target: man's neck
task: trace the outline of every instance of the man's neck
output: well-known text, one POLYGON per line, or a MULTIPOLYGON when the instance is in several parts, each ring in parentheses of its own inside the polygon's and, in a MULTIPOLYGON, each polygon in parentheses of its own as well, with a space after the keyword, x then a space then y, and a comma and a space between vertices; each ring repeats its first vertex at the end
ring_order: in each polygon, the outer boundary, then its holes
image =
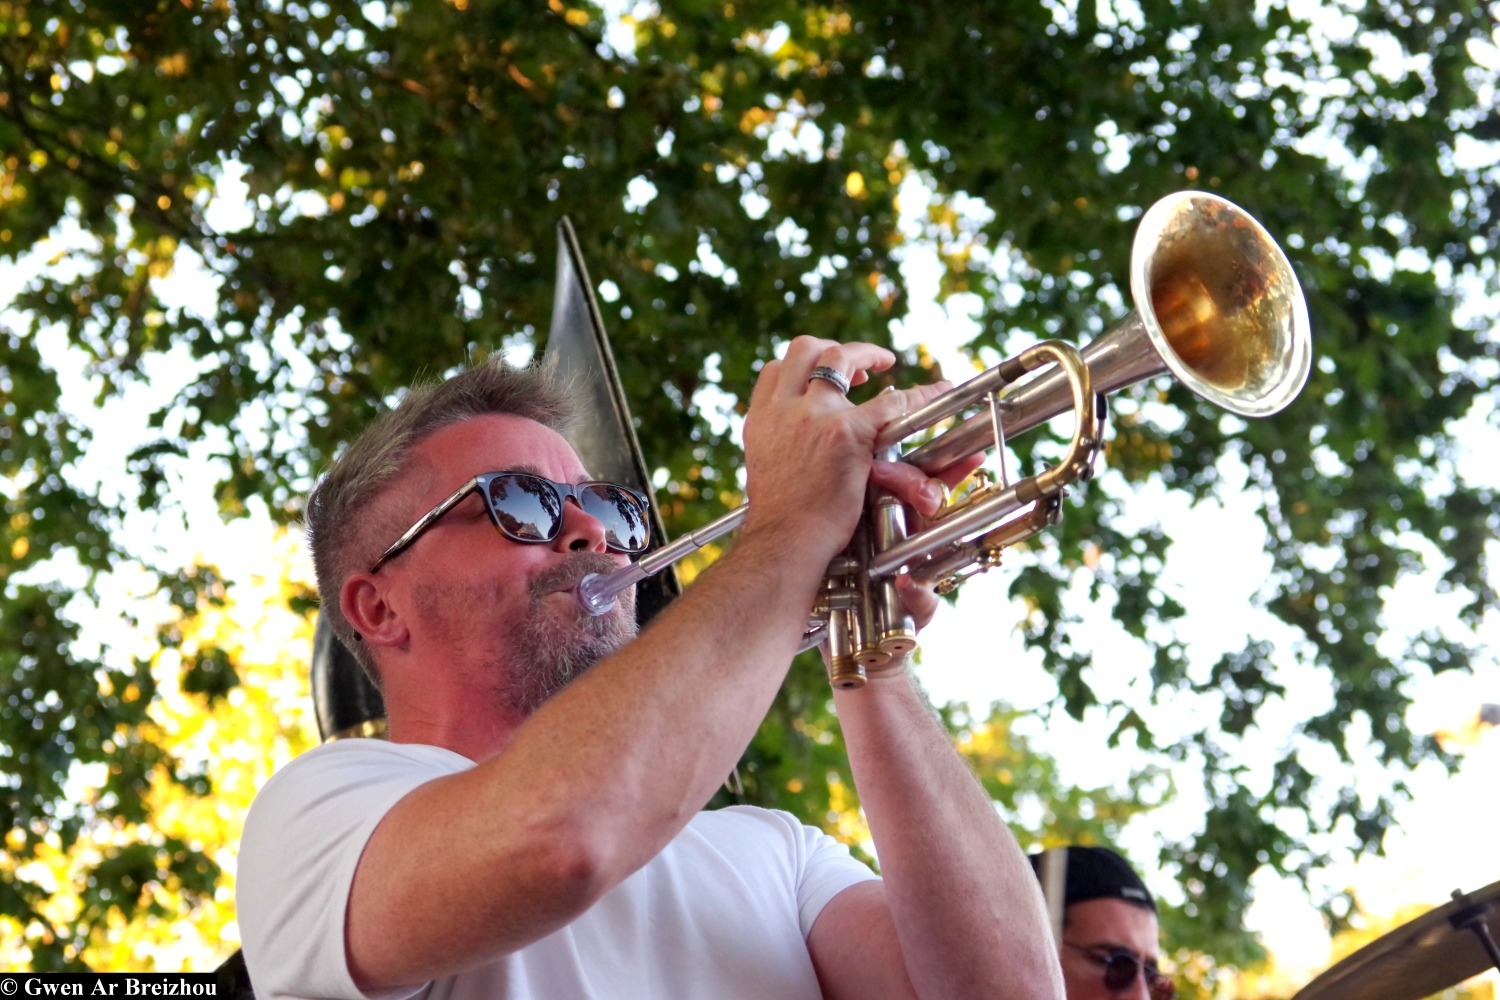
POLYGON ((525 718, 511 709, 494 704, 494 698, 476 695, 472 692, 448 700, 446 704, 434 704, 433 694, 429 691, 428 696, 415 702, 409 699, 390 699, 399 706, 391 710, 388 721, 390 741, 401 743, 418 743, 443 747, 477 762, 501 753, 525 718))

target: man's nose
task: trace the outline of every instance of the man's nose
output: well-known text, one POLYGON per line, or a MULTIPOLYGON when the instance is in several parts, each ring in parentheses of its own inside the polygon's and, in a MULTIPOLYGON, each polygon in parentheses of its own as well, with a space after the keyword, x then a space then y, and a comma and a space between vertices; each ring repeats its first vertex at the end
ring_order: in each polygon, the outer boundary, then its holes
POLYGON ((563 501, 563 522, 557 539, 554 544, 561 549, 578 552, 590 551, 603 552, 607 550, 605 528, 599 520, 582 509, 575 499, 570 497, 563 501))

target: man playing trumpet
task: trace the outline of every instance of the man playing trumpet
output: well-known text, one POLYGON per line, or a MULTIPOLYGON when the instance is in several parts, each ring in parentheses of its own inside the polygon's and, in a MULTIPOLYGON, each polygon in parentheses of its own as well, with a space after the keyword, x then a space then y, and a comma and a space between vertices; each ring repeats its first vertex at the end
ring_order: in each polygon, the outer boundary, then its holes
MULTIPOLYGON (((564 437, 569 401, 543 374, 490 363, 410 394, 349 447, 312 494, 307 515, 324 613, 384 691, 391 739, 327 743, 283 768, 263 790, 248 819, 237 875, 244 954, 260 997, 639 997, 1062 998, 1062 982, 1040 892, 1027 861, 899 660, 860 689, 833 693, 882 871, 878 878, 831 839, 779 812, 741 807, 701 811, 748 743, 782 682, 829 564, 853 535, 870 481, 927 515, 940 503, 938 486, 914 467, 871 459, 880 429, 938 395, 941 385, 886 392, 856 407, 842 391, 895 361, 886 349, 801 337, 760 373, 744 428, 750 510, 733 548, 637 636, 630 597, 600 618, 581 613, 572 591, 585 574, 615 571, 648 544, 645 500, 626 488, 592 481, 564 437)), ((918 626, 931 619, 937 598, 904 580, 898 592, 918 626)))

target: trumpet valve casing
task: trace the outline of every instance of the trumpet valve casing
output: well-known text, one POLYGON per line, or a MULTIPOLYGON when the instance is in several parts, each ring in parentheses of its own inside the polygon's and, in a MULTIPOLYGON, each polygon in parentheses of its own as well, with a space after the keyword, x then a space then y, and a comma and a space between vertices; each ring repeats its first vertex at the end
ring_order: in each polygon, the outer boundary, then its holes
POLYGON ((843 609, 834 609, 829 612, 828 623, 828 664, 827 669, 830 685, 837 689, 848 690, 863 687, 868 678, 866 667, 855 654, 853 635, 853 612, 843 609))
MULTIPOLYGON (((904 612, 895 584, 896 577, 892 575, 875 580, 871 580, 867 562, 865 570, 861 575, 865 582, 866 593, 864 603, 868 611, 871 654, 867 667, 873 670, 888 666, 895 658, 908 655, 917 648, 915 622, 904 612)), ((873 491, 867 506, 865 542, 870 559, 908 537, 905 510, 899 500, 884 491, 873 491)), ((891 448, 879 457, 894 461, 899 456, 899 449, 891 448)))

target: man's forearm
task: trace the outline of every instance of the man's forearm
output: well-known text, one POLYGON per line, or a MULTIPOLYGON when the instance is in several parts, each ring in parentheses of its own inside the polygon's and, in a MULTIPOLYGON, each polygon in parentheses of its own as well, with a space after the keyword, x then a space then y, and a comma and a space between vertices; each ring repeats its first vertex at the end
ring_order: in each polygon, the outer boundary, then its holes
POLYGON ((835 693, 859 797, 869 822, 906 971, 919 997, 996 996, 1011 998, 1062 998, 1063 984, 1041 894, 1025 856, 923 696, 905 673, 874 679, 863 689, 835 693))

